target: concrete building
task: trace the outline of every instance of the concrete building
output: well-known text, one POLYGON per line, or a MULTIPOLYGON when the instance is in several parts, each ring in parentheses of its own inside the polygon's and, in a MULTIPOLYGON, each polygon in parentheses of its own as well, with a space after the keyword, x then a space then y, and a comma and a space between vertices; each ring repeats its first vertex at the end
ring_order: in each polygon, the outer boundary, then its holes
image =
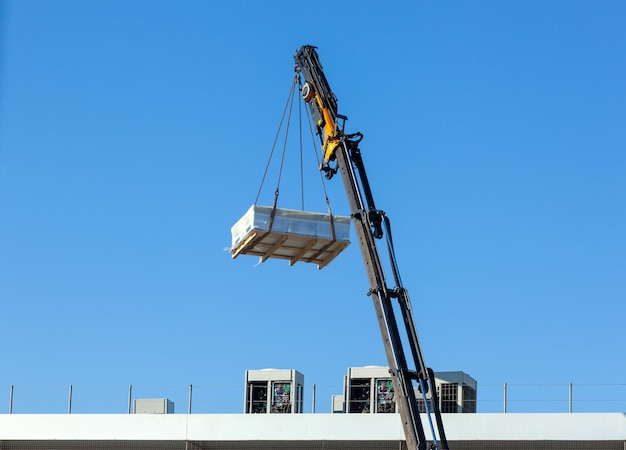
MULTIPOLYGON (((168 398, 136 399, 133 413, 111 414, 0 414, 0 450, 112 450, 116 449, 189 450, 251 450, 255 449, 282 450, 406 450, 400 415, 396 413, 392 387, 386 367, 369 366, 348 369, 344 385, 344 394, 336 399, 342 413, 303 413, 301 404, 304 376, 296 370, 267 369, 246 371, 243 414, 192 414, 190 408, 185 412, 174 413, 174 404, 168 398)), ((462 372, 439 372, 436 383, 447 411, 442 414, 450 450, 525 450, 530 449, 553 450, 626 450, 626 413, 474 413, 469 404, 478 387, 475 379, 462 372)), ((422 418, 427 439, 433 440, 427 418, 424 414, 422 418)))
MULTIPOLYGON (((54 414, 6 414, 0 415, 0 450, 44 449, 49 450, 89 449, 94 450, 132 449, 177 450, 204 449, 220 450, 277 449, 326 450, 330 449, 389 450, 406 449, 399 414, 325 414, 54 414)), ((443 418, 451 450, 506 450, 531 449, 554 450, 624 450, 626 443, 626 415, 621 413, 480 414, 444 414, 443 418)))

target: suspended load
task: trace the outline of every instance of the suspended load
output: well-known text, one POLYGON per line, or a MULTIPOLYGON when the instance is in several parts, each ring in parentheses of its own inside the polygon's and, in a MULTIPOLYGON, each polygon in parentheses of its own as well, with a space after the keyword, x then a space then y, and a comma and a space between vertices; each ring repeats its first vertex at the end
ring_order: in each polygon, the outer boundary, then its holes
POLYGON ((265 206, 253 205, 231 229, 232 239, 231 253, 234 259, 241 254, 259 256, 262 263, 269 258, 274 258, 288 260, 290 265, 300 262, 315 263, 320 270, 327 265, 350 244, 350 217, 265 206))
MULTIPOLYGON (((314 263, 320 269, 326 266, 348 246, 351 223, 351 217, 337 216, 332 213, 322 174, 318 172, 327 207, 327 213, 305 212, 304 195, 302 122, 298 128, 300 132, 299 140, 292 142, 299 142, 300 152, 300 179, 302 202, 300 210, 281 208, 277 207, 283 170, 286 160, 286 154, 293 103, 297 97, 296 93, 303 92, 297 69, 290 87, 289 94, 254 204, 248 210, 231 229, 232 241, 230 252, 233 259, 241 254, 259 256, 262 263, 271 258, 288 260, 290 265, 300 262, 314 263), (257 206, 270 167, 277 143, 281 134, 283 128, 283 147, 280 157, 273 206, 257 206)), ((313 137, 313 125, 308 115, 313 146, 312 150, 319 168, 320 160, 317 154, 313 137)))

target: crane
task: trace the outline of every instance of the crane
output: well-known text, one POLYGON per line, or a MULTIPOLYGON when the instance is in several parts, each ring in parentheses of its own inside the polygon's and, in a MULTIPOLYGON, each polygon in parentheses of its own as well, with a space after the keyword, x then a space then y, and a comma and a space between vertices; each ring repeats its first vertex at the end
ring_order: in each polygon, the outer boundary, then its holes
POLYGON ((328 179, 340 172, 348 199, 351 215, 369 283, 368 295, 372 298, 382 337, 391 377, 395 390, 396 403, 401 418, 408 450, 426 450, 428 444, 420 414, 416 391, 422 395, 432 437, 430 449, 449 450, 439 408, 433 370, 426 366, 415 326, 410 299, 407 291, 402 284, 395 257, 389 219, 384 212, 376 207, 359 147, 363 134, 344 132, 347 117, 338 113, 337 98, 331 90, 314 46, 304 45, 297 50, 294 56, 296 70, 305 79, 300 92, 308 106, 322 147, 323 157, 320 168, 328 179), (389 284, 377 244, 385 236, 389 258, 387 267, 391 267, 393 286, 389 284), (406 342, 410 348, 409 358, 403 349, 406 342), (396 309, 401 313, 401 323, 396 317, 396 309), (429 391, 433 402, 426 397, 429 391))

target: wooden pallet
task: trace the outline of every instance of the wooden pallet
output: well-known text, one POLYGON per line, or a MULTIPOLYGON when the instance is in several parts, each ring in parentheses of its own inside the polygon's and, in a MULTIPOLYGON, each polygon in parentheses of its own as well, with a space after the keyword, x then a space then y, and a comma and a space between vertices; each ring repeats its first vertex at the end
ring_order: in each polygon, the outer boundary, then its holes
POLYGON ((231 249, 232 259, 242 254, 259 256, 262 263, 269 258, 274 258, 288 260, 290 266, 298 262, 315 263, 320 270, 327 265, 349 245, 348 241, 333 240, 324 238, 256 230, 252 230, 231 249))

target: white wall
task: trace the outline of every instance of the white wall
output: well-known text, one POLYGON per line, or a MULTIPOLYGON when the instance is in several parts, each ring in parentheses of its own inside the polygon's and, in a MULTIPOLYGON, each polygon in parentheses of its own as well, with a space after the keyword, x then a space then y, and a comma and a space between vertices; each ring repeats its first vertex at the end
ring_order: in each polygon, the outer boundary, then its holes
MULTIPOLYGON (((56 415, 40 414, 2 414, 0 418, 0 440, 188 440, 210 441, 215 440, 404 440, 399 414, 286 414, 282 415, 262 414, 105 414, 86 414, 56 415)), ((626 415, 621 413, 576 413, 572 414, 443 414, 447 440, 626 440, 626 415)), ((424 422, 427 438, 430 434, 428 425, 424 422)))

